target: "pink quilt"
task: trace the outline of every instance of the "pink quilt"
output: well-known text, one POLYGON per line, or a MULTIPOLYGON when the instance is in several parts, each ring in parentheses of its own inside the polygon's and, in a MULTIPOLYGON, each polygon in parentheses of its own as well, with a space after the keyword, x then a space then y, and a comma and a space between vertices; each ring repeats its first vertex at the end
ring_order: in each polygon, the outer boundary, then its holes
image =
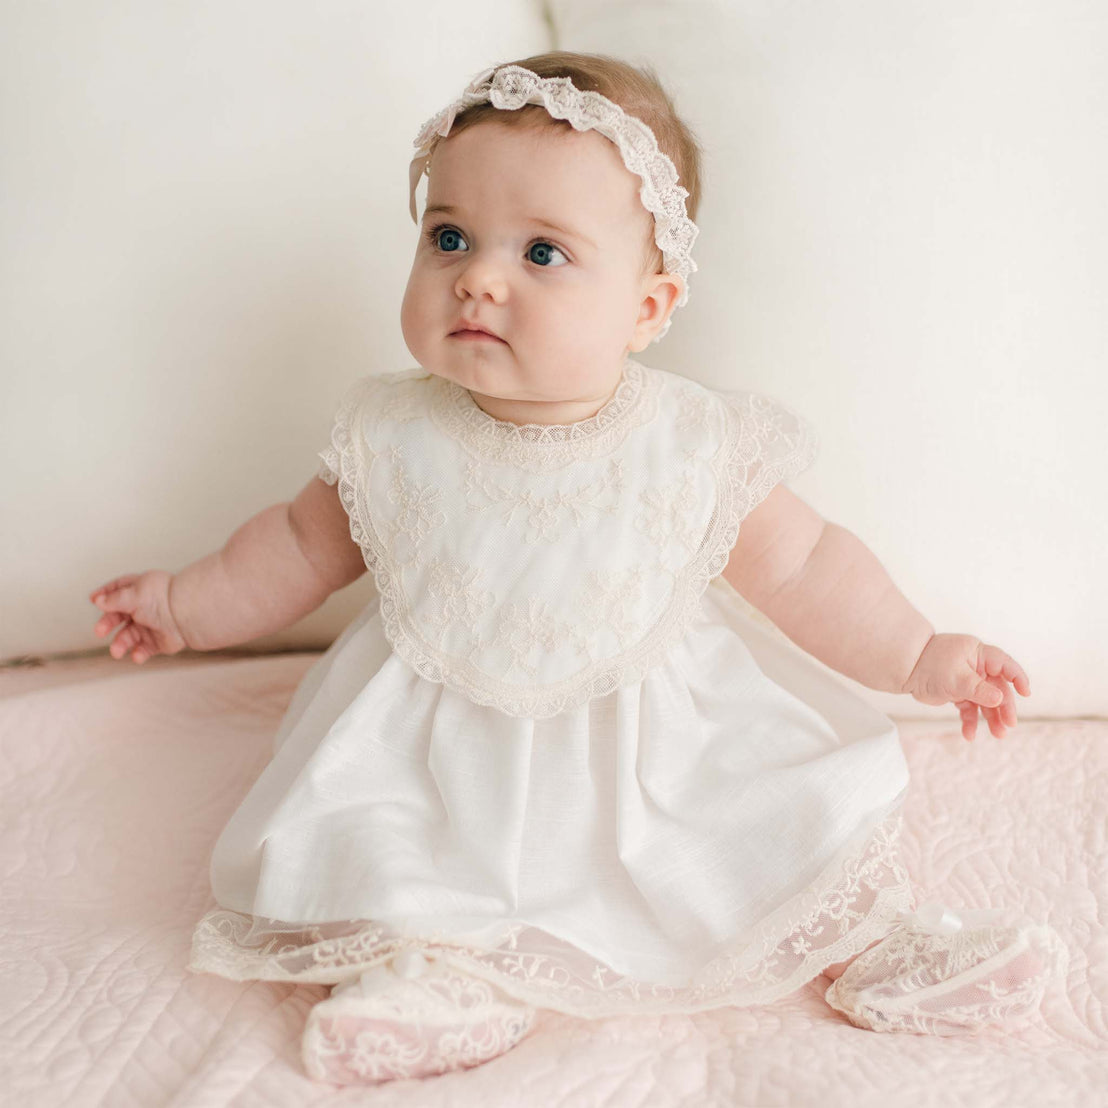
POLYGON ((618 1018, 592 1023, 542 1011, 529 1038, 507 1054, 473 1070, 365 1089, 312 1083, 300 1067, 300 1035, 309 1007, 328 993, 326 987, 231 981, 186 972, 192 925, 211 904, 207 866, 216 835, 268 759, 272 734, 300 677, 317 654, 157 659, 142 668, 101 657, 0 670, 0 873, 4 932, 0 959, 0 1103, 24 1106, 290 1106, 339 1105, 508 1108, 703 1108, 707 1106, 992 1106, 1108 1105, 1108 721, 1023 722, 1002 741, 981 727, 972 745, 961 739, 957 724, 902 722, 900 731, 914 782, 905 811, 904 858, 921 901, 934 896, 952 907, 1016 907, 1056 928, 1071 949, 1068 979, 1046 996, 1041 1021, 1013 1035, 986 1033, 963 1039, 874 1033, 856 1028, 822 1001, 823 977, 772 1006, 671 1017, 618 1018))

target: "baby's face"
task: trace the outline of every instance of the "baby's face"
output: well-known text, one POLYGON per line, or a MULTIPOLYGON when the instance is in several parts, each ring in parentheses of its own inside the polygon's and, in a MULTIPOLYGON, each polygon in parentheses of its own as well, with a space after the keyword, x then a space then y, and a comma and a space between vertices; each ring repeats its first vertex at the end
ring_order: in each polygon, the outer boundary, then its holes
POLYGON ((402 332, 410 352, 424 369, 464 386, 490 414, 517 422, 573 422, 587 406, 594 412, 617 386, 625 354, 643 349, 664 322, 680 292, 680 278, 644 273, 644 251, 654 220, 639 198, 640 178, 624 167, 617 148, 598 132, 531 131, 485 121, 442 141, 433 153, 421 234, 402 305, 402 332), (501 341, 452 334, 474 321, 492 330, 501 341))

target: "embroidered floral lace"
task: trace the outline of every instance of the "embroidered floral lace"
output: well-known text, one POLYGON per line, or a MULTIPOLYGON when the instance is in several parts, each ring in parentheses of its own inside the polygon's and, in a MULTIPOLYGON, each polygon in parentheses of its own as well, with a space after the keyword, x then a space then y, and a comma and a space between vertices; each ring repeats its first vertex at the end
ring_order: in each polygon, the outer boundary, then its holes
POLYGON ((749 391, 720 392, 628 359, 617 391, 594 417, 573 425, 515 425, 489 417, 456 383, 415 370, 361 379, 350 389, 337 414, 330 447, 320 452, 319 477, 338 486, 352 533, 375 577, 388 642, 420 675, 511 715, 546 718, 642 678, 688 630, 708 582, 724 570, 743 519, 774 487, 810 464, 818 447, 810 425, 777 401, 749 391))
POLYGON ((315 1005, 309 1013, 302 1039, 302 1055, 306 1071, 314 1079, 339 1084, 372 1084, 389 1080, 425 1077, 478 1065, 513 1048, 532 1027, 536 1013, 532 1007, 510 1000, 486 982, 421 959, 425 967, 413 980, 400 977, 386 964, 361 978, 334 987, 331 997, 315 1005))
POLYGON ((969 927, 950 935, 935 934, 915 925, 902 926, 853 961, 825 993, 826 1000, 858 1026, 877 1031, 951 1036, 992 1028, 1011 1031, 1035 1015, 1050 981, 1064 975, 1069 953, 1058 933, 1048 925, 1014 925, 991 924, 969 927))
POLYGON ((369 920, 352 920, 313 924, 270 920, 220 908, 207 912, 194 931, 190 969, 238 980, 265 979, 328 984, 348 980, 405 951, 433 952, 443 964, 498 986, 505 994, 525 1003, 587 1018, 632 1013, 696 1012, 724 1005, 766 1005, 797 990, 829 966, 852 956, 891 931, 900 913, 914 907, 914 897, 897 849, 902 823, 903 792, 870 826, 846 843, 818 879, 746 933, 726 944, 691 980, 668 983, 643 981, 624 976, 578 947, 544 931, 516 921, 505 921, 479 936, 470 933, 463 941, 441 929, 408 932, 369 920))

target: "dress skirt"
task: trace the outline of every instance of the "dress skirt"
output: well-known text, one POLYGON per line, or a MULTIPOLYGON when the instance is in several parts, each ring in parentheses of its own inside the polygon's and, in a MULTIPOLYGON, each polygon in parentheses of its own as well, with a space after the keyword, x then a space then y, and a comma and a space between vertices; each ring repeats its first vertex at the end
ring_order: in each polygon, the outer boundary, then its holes
POLYGON ((889 932, 897 916, 916 904, 897 849, 908 771, 895 725, 799 650, 719 577, 708 586, 689 632, 645 678, 548 719, 516 718, 421 677, 390 648, 375 598, 305 674, 276 733, 273 756, 223 830, 210 860, 215 907, 194 928, 191 969, 232 978, 334 983, 348 979, 408 948, 431 953, 528 1003, 580 1016, 677 1012, 773 1003, 889 932))

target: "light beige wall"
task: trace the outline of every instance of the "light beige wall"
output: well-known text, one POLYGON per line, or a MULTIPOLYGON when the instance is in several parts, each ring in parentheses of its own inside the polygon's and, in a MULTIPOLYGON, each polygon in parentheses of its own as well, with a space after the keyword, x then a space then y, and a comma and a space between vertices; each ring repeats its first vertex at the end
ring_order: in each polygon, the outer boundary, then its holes
MULTIPOLYGON (((553 47, 615 53, 656 67, 709 150, 690 301, 645 360, 713 385, 763 389, 794 405, 818 425, 823 452, 794 491, 869 543, 901 587, 941 630, 969 631, 1010 650, 1033 676, 1026 714, 1108 713, 1101 672, 1108 603, 1103 577, 1108 256, 1105 54, 1108 6, 1075 0, 797 4, 550 1, 554 38, 539 2, 382 4, 60 2, 0 6, 0 461, 0 656, 97 648, 88 591, 114 574, 157 566, 175 570, 216 547, 251 513, 294 494, 312 474, 339 394, 354 376, 412 365, 397 319, 416 231, 407 214, 407 163, 416 130, 485 65, 553 47)), ((295 627, 253 645, 325 644, 373 592, 365 578, 295 627)), ((929 714, 911 700, 871 695, 888 712, 929 714)))
MULTIPOLYGON (((129 0, 92 4, 66 1, 0 7, 0 131, 3 201, 0 205, 0 499, 2 503, 0 657, 101 647, 87 593, 114 575, 156 567, 176 570, 220 545, 241 522, 270 503, 291 499, 316 470, 315 451, 327 444, 332 413, 345 385, 359 375, 413 365, 398 326, 401 297, 418 232, 407 211, 407 168, 418 127, 492 58, 523 56, 550 48, 550 30, 538 5, 489 0, 474 6, 439 0, 410 5, 371 2, 168 4, 129 0)), ((287 632, 254 641, 256 647, 327 643, 373 588, 365 578, 287 632)))

